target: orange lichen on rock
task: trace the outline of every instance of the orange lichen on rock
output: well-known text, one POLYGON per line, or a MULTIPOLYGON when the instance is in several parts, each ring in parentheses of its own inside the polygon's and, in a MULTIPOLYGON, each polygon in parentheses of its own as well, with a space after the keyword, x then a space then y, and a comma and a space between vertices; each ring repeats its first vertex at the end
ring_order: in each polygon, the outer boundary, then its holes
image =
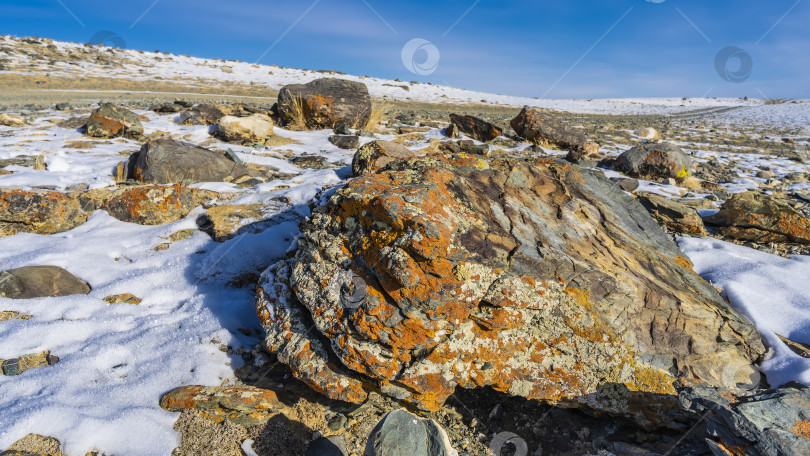
POLYGON ((792 428, 794 435, 810 440, 810 421, 806 420, 796 420, 796 424, 792 428))
POLYGON ((749 363, 764 352, 756 330, 732 312, 718 294, 688 267, 682 253, 639 203, 614 185, 571 166, 544 159, 528 161, 479 158, 457 154, 433 154, 426 157, 391 162, 380 171, 364 174, 346 183, 302 225, 302 237, 295 257, 271 267, 263 276, 257 301, 269 348, 304 381, 333 398, 356 402, 373 390, 426 410, 437 410, 457 387, 472 388, 487 386, 507 394, 569 406, 588 405, 600 410, 630 415, 646 422, 664 421, 674 399, 673 381, 680 377, 719 386, 725 381, 705 352, 721 351, 740 364, 749 363), (605 392, 609 385, 619 385, 627 393, 616 397, 605 392), (734 329, 718 337, 724 325, 734 329), (684 328, 688 328, 689 343, 685 345, 684 328))

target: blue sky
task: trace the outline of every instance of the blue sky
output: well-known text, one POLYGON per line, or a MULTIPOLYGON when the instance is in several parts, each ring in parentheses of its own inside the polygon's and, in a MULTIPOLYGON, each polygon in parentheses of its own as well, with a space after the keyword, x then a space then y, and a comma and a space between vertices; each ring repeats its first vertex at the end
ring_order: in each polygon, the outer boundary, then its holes
POLYGON ((448 1, 318 0, 285 1, 135 0, 120 3, 96 0, 0 0, 0 34, 49 37, 61 40, 87 42, 100 31, 113 31, 132 49, 166 51, 181 54, 239 60, 299 68, 336 70, 352 74, 435 83, 502 94, 555 98, 706 96, 810 98, 810 1, 796 0, 570 0, 546 1, 452 0, 448 1), (438 65, 416 75, 403 64, 402 49, 413 38, 431 42, 405 61, 419 65, 438 50, 438 65), (719 54, 731 45, 737 49, 719 54))

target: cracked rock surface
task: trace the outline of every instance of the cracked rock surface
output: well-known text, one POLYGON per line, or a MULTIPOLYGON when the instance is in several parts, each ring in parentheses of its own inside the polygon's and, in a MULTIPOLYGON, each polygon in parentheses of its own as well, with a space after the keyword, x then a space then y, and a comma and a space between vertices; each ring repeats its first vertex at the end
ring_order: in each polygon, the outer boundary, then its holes
POLYGON ((437 410, 456 389, 489 386, 501 392, 569 407, 585 407, 630 416, 645 425, 667 425, 678 411, 673 382, 724 387, 750 383, 756 372, 750 365, 765 353, 757 330, 731 310, 712 287, 694 273, 688 260, 639 203, 611 182, 579 168, 547 159, 483 161, 469 156, 444 154, 394 162, 381 171, 354 179, 339 189, 302 226, 302 236, 295 257, 268 268, 260 281, 256 307, 267 335, 266 345, 306 383, 329 397, 359 404, 373 390, 427 411, 437 410))

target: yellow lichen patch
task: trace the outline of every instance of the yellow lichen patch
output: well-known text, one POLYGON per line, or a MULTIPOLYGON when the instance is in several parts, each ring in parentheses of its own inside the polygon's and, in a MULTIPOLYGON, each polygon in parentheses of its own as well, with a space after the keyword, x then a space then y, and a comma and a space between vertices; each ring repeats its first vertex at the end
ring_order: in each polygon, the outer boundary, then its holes
POLYGON ((685 257, 681 256, 676 256, 674 260, 674 263, 681 267, 690 271, 693 271, 693 267, 694 267, 690 260, 685 257))

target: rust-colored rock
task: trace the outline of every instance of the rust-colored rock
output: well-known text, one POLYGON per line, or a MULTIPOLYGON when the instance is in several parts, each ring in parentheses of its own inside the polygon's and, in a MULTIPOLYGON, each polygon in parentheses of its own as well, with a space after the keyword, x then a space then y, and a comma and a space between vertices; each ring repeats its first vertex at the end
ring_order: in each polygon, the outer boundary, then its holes
POLYGON ((344 124, 351 128, 363 128, 370 119, 372 108, 371 98, 366 85, 358 82, 332 78, 322 78, 303 84, 296 84, 285 86, 280 90, 278 98, 278 110, 283 122, 288 124, 294 122, 296 117, 301 116, 309 129, 332 128, 344 124))
POLYGON ((144 130, 137 115, 127 109, 106 103, 95 110, 91 114, 87 123, 87 132, 88 136, 105 138, 114 137, 121 137, 136 138, 143 134, 144 130))
POLYGON ((0 236, 7 236, 22 232, 42 234, 52 234, 69 230, 85 222, 88 214, 82 211, 78 201, 65 193, 50 191, 0 190, 0 236))
POLYGON ((272 391, 248 386, 234 387, 209 387, 193 385, 180 387, 165 394, 160 400, 160 405, 163 409, 176 412, 188 409, 197 409, 210 419, 220 422, 226 419, 240 425, 250 426, 263 424, 285 407, 278 399, 276 394, 272 391))
POLYGON ((765 352, 755 328, 734 313, 711 286, 696 275, 674 242, 666 236, 640 204, 604 178, 549 160, 480 160, 469 156, 439 155, 395 162, 383 170, 358 177, 341 188, 304 223, 296 257, 275 265, 264 272, 257 295, 257 311, 267 334, 266 345, 304 381, 330 397, 360 403, 373 390, 428 410, 437 410, 458 386, 468 388, 487 386, 512 395, 574 407, 584 406, 632 416, 644 424, 666 424, 675 408, 673 380, 721 386, 747 381, 755 371, 751 364, 765 352))
MULTIPOLYGON (((517 117, 511 121, 512 128, 518 135, 536 144, 564 150, 584 150, 587 140, 584 135, 551 114, 524 107, 517 117)), ((587 147, 592 151, 592 146, 587 147)))
POLYGON ((490 141, 498 137, 503 133, 501 129, 494 125, 481 119, 471 116, 466 115, 450 114, 451 124, 457 127, 460 132, 476 140, 484 142, 490 141))
POLYGON ((756 191, 749 191, 732 196, 725 202, 718 213, 705 219, 708 225, 716 227, 721 234, 736 239, 761 243, 780 242, 792 242, 806 244, 810 244, 810 219, 804 216, 784 201, 756 191))
POLYGON ((183 218, 200 202, 196 196, 197 190, 177 185, 168 186, 149 186, 137 187, 126 191, 104 202, 99 208, 107 211, 111 215, 121 221, 146 225, 160 225, 174 222, 183 218))
POLYGON ((418 155, 403 145, 388 141, 377 140, 363 145, 355 154, 352 163, 352 169, 355 176, 376 172, 392 162, 405 159, 413 158, 418 155))

